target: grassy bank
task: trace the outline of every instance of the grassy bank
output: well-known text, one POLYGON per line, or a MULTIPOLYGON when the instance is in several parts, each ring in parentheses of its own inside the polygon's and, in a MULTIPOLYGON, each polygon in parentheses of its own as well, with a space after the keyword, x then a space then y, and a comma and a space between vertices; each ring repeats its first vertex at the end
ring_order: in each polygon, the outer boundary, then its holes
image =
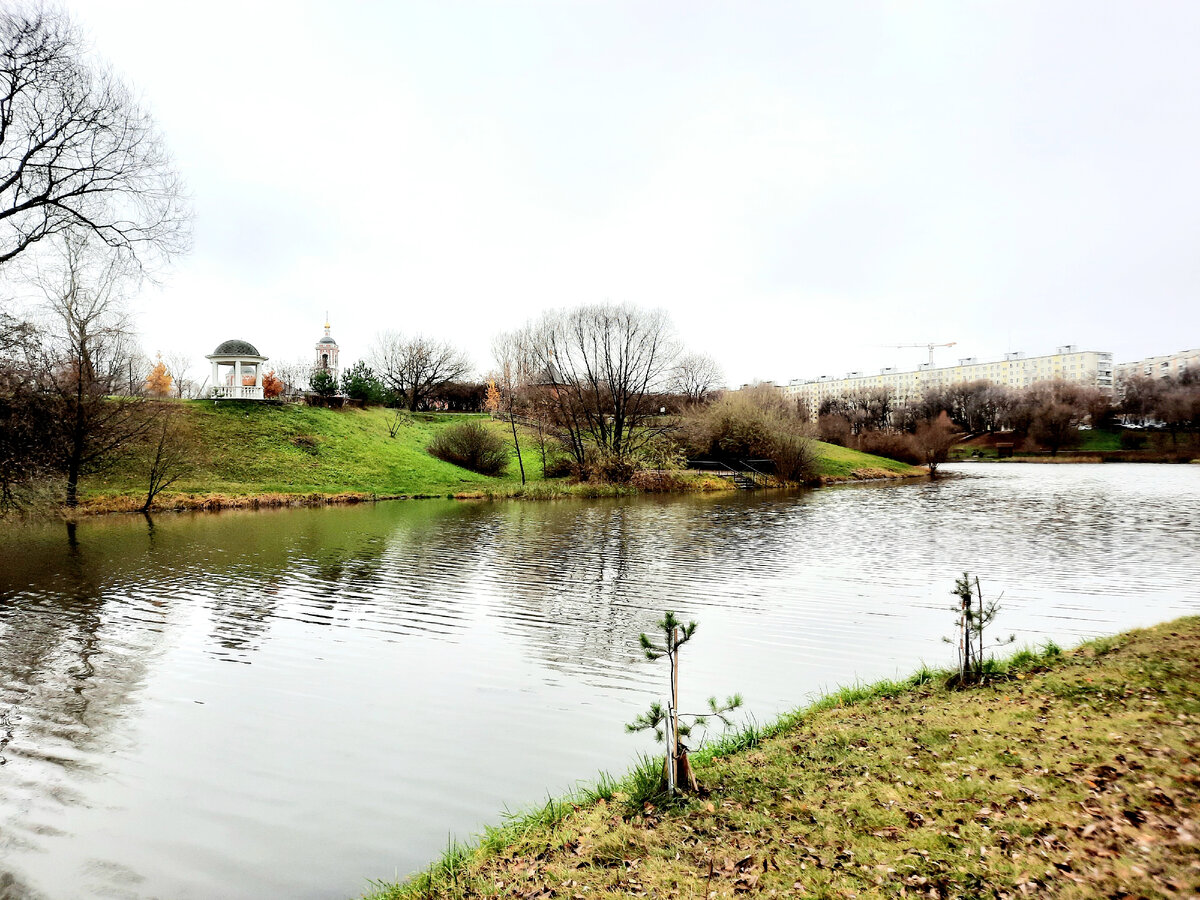
MULTIPOLYGON (((395 413, 381 408, 336 410, 305 406, 191 401, 178 404, 191 441, 193 462, 186 474, 156 500, 155 508, 211 508, 321 503, 405 497, 454 496, 463 498, 589 496, 618 495, 637 491, 622 485, 568 484, 564 478, 545 478, 535 433, 519 428, 527 484, 522 484, 516 452, 512 451, 508 472, 496 477, 480 475, 434 458, 426 449, 439 429, 466 418, 477 418, 511 442, 511 432, 503 423, 465 414, 402 414, 394 438, 388 432, 395 413)), ((128 454, 82 482, 81 508, 85 513, 139 509, 145 497, 146 463, 128 454)), ((920 474, 906 464, 819 444, 821 475, 834 479, 920 474)), ((710 475, 684 474, 678 479, 685 490, 725 490, 732 486, 710 475)))
POLYGON ((955 460, 975 459, 994 460, 999 456, 997 443, 1013 444, 1014 454, 1005 461, 1182 463, 1190 462, 1200 454, 1200 436, 1185 432, 1174 436, 1164 431, 1126 428, 1114 425, 1107 426, 1076 432, 1074 441, 1054 454, 1029 437, 1019 437, 1009 433, 982 434, 971 437, 951 450, 951 458, 955 460))
POLYGON ((635 802, 655 772, 647 767, 620 784, 605 781, 572 802, 558 803, 488 833, 475 849, 454 848, 429 872, 404 885, 381 885, 372 898, 457 897, 584 898, 598 896, 705 897, 753 894, 817 897, 1191 897, 1200 883, 1200 824, 1197 820, 1200 730, 1200 617, 1084 644, 1078 650, 1019 654, 998 669, 992 684, 965 691, 948 690, 943 677, 924 671, 906 681, 845 690, 764 730, 747 732, 693 759, 707 794, 667 810, 635 802))

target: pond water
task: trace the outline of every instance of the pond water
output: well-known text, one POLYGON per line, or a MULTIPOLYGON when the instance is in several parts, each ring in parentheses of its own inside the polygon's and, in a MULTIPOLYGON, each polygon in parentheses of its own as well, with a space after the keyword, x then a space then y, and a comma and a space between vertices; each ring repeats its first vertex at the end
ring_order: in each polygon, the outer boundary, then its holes
POLYGON ((340 897, 412 871, 508 808, 525 808, 605 769, 620 773, 653 739, 622 730, 665 686, 664 666, 641 658, 636 638, 670 608, 701 623, 681 662, 684 702, 741 690, 749 712, 762 721, 836 685, 910 673, 920 662, 949 663, 953 582, 965 568, 980 576, 986 593, 1003 596, 999 628, 1028 644, 1079 639, 1200 612, 1200 466, 969 464, 948 480, 767 495, 748 493, 613 501, 479 504, 431 501, 289 511, 115 518, 0 530, 0 897, 340 897))

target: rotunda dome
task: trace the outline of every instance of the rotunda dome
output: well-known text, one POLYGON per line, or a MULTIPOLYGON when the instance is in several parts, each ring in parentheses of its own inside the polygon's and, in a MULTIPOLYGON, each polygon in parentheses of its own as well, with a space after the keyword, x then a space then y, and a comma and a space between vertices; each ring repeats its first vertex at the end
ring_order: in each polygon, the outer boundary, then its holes
POLYGON ((259 351, 247 341, 233 339, 222 342, 211 355, 216 356, 260 356, 259 351))

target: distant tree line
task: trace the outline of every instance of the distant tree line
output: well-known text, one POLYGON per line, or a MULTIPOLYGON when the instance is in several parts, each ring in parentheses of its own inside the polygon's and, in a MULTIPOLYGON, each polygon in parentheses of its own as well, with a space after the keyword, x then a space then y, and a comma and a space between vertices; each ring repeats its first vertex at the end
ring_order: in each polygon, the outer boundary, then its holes
POLYGON ((818 430, 823 440, 915 461, 922 454, 909 438, 943 415, 962 436, 1009 432, 1019 439, 1029 439, 1054 453, 1077 443, 1081 428, 1120 424, 1141 428, 1148 426, 1162 429, 1174 436, 1186 431, 1200 431, 1200 373, 1185 371, 1177 378, 1138 377, 1122 380, 1114 393, 1061 380, 1039 382, 1018 389, 982 380, 927 390, 916 401, 902 402, 896 393, 886 388, 870 388, 823 401, 819 409, 818 430))

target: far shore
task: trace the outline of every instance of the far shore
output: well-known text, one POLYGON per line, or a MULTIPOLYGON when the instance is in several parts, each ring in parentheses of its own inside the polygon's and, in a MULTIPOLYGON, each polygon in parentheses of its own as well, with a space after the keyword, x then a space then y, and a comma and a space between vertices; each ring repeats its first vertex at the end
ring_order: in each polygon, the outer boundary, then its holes
MULTIPOLYGON (((337 410, 311 406, 180 401, 177 405, 180 429, 189 449, 187 462, 174 482, 155 496, 149 512, 319 506, 408 499, 446 498, 464 500, 546 500, 630 496, 649 493, 695 493, 735 490, 732 481, 713 472, 654 470, 635 472, 630 483, 571 482, 561 452, 533 428, 517 425, 520 453, 513 444, 511 426, 476 413, 401 413, 380 407, 337 410), (497 476, 483 475, 438 459, 428 451, 435 436, 448 426, 467 420, 479 421, 507 442, 510 458, 506 469, 497 476)), ((141 512, 146 503, 147 462, 136 451, 113 458, 103 471, 83 478, 78 507, 60 506, 64 493, 53 483, 42 485, 26 517, 67 517, 141 512)), ((815 484, 927 476, 925 468, 814 440, 815 484)))
MULTIPOLYGON (((542 501, 643 496, 653 494, 717 493, 736 491, 737 487, 729 480, 695 471, 676 472, 670 489, 661 490, 642 488, 629 484, 597 483, 542 479, 523 485, 506 484, 496 488, 441 492, 373 493, 358 491, 291 493, 271 492, 243 494, 203 493, 174 493, 157 496, 149 513, 295 508, 361 504, 388 501, 444 499, 464 501, 542 501)), ((775 491, 832 486, 888 482, 897 483, 924 480, 929 477, 927 470, 912 466, 908 472, 872 467, 865 467, 846 474, 820 476, 815 483, 807 485, 773 483, 757 490, 775 491)), ((144 498, 129 494, 86 496, 76 508, 58 507, 40 517, 72 518, 105 515, 143 513, 144 498)))

